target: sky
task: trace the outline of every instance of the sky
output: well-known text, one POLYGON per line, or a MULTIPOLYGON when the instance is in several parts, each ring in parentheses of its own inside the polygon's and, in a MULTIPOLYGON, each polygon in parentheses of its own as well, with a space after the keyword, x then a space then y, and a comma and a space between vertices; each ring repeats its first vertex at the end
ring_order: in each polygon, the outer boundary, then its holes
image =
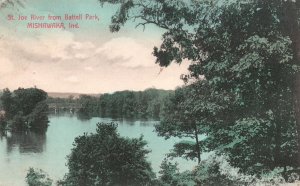
MULTIPOLYGON (((107 6, 101 7, 100 3, 96 0, 20 0, 22 5, 9 6, 0 8, 0 89, 6 88, 13 89, 20 87, 26 88, 35 86, 49 92, 103 93, 124 90, 143 90, 149 88, 174 89, 183 84, 180 75, 187 72, 188 63, 177 64, 173 64, 169 67, 162 69, 155 63, 155 57, 152 56, 153 46, 160 46, 161 40, 162 30, 154 26, 147 26, 145 30, 141 28, 135 28, 136 23, 130 22, 117 33, 110 33, 109 26, 111 17, 117 9, 113 6, 107 6), (84 18, 86 14, 99 16, 99 20, 66 21, 66 20, 59 21, 66 25, 66 29, 35 29, 27 28, 27 24, 31 22, 58 22, 47 20, 48 15, 64 17, 65 14, 74 15, 82 14, 84 18), (31 15, 45 16, 45 21, 31 21, 31 15), (71 29, 67 27, 69 22, 74 23, 78 23, 80 27, 76 29, 71 29), (18 20, 19 15, 23 16, 27 16, 27 20, 22 21, 18 20), (13 15, 15 20, 8 20, 9 15, 13 15)), ((0 6, 5 0, 0 0, 0 6)))

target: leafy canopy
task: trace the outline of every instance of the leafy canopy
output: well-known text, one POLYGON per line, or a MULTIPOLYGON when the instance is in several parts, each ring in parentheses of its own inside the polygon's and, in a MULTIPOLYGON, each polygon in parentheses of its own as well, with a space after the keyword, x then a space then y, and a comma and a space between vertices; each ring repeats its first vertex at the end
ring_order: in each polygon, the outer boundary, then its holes
POLYGON ((192 61, 189 68, 190 74, 183 77, 188 83, 197 85, 198 92, 207 91, 205 100, 195 96, 187 94, 184 102, 188 108, 170 116, 181 117, 174 121, 159 133, 167 136, 172 134, 177 135, 181 129, 189 123, 184 117, 191 116, 190 119, 202 124, 201 128, 205 129, 207 137, 203 143, 207 151, 213 150, 222 153, 228 154, 230 163, 235 166, 240 167, 242 172, 255 174, 274 169, 276 167, 297 166, 297 139, 300 131, 297 132, 294 104, 294 80, 299 71, 299 65, 295 48, 297 41, 297 30, 299 31, 299 25, 300 1, 282 0, 266 1, 260 0, 226 1, 212 1, 150 0, 146 1, 136 0, 100 0, 101 4, 109 3, 118 5, 119 9, 112 18, 111 31, 118 31, 127 21, 132 20, 138 21, 137 26, 145 26, 152 23, 163 29, 162 44, 158 47, 154 47, 153 55, 157 58, 156 62, 164 68, 173 62, 180 63, 184 60, 192 61), (198 112, 203 105, 206 99, 215 106, 206 108, 206 112, 198 112))
POLYGON ((0 97, 2 104, 3 109, 5 112, 5 118, 6 122, 10 123, 9 127, 13 130, 18 131, 23 131, 29 129, 43 131, 47 128, 48 124, 48 116, 47 118, 48 110, 48 106, 46 102, 47 97, 47 93, 40 89, 35 88, 31 88, 23 89, 25 88, 20 88, 12 92, 8 89, 4 89, 1 97, 0 97))
POLYGON ((123 186, 147 185, 151 184, 155 176, 152 170, 149 162, 147 162, 146 157, 150 151, 145 149, 146 143, 143 139, 143 137, 130 139, 122 137, 117 133, 117 125, 114 123, 99 123, 95 134, 85 134, 76 138, 74 143, 74 147, 68 158, 68 164, 69 172, 62 181, 62 185, 78 185, 82 186, 97 185, 125 185, 123 186))

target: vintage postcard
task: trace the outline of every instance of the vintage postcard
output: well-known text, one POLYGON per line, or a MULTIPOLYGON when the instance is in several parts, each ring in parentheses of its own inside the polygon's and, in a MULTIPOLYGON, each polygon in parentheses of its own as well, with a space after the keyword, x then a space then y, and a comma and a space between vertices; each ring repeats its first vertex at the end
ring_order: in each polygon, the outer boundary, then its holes
POLYGON ((155 186, 276 185, 297 185, 300 176, 300 2, 296 0, 124 0, 0 0, 0 186, 49 186, 53 185, 78 186, 130 186, 151 185, 155 186))

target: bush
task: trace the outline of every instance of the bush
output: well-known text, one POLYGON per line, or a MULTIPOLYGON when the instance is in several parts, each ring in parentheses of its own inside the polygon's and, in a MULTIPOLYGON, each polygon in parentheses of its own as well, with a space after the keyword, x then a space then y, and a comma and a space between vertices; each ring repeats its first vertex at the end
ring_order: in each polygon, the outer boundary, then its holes
POLYGON ((113 185, 115 186, 120 185, 125 186, 146 185, 150 185, 153 181, 155 176, 150 165, 146 160, 146 156, 150 151, 144 148, 147 143, 143 139, 143 137, 130 139, 122 137, 117 133, 117 125, 113 123, 101 123, 96 126, 98 126, 96 134, 85 134, 76 138, 74 143, 74 147, 71 153, 68 157, 68 163, 69 173, 65 176, 64 180, 60 181, 60 185, 84 186, 101 185, 113 185))
POLYGON ((186 171, 182 173, 180 173, 176 163, 174 164, 170 163, 167 159, 165 159, 160 166, 161 170, 159 171, 160 175, 159 179, 160 185, 165 186, 192 186, 197 184, 194 182, 194 178, 191 172, 190 171, 186 171))
POLYGON ((240 173, 239 169, 231 166, 228 161, 228 158, 225 156, 220 156, 213 154, 207 159, 202 161, 196 168, 193 172, 194 178, 197 183, 201 183, 201 185, 214 186, 224 185, 225 186, 255 186, 276 185, 280 185, 288 183, 293 183, 299 180, 299 176, 293 168, 286 167, 286 171, 284 168, 275 168, 274 170, 266 172, 260 175, 247 175, 240 173))
POLYGON ((48 176, 44 171, 40 170, 36 170, 32 168, 30 168, 26 176, 26 181, 29 186, 51 186, 53 181, 53 180, 48 177, 48 176))

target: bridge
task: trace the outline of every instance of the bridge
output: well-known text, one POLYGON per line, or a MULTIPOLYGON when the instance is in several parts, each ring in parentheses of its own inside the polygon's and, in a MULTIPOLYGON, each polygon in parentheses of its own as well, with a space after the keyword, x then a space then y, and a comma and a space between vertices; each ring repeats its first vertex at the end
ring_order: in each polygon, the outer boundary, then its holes
POLYGON ((81 107, 82 109, 82 105, 75 103, 48 103, 50 113, 51 112, 57 113, 60 112, 65 112, 67 111, 71 113, 77 112, 81 107))

